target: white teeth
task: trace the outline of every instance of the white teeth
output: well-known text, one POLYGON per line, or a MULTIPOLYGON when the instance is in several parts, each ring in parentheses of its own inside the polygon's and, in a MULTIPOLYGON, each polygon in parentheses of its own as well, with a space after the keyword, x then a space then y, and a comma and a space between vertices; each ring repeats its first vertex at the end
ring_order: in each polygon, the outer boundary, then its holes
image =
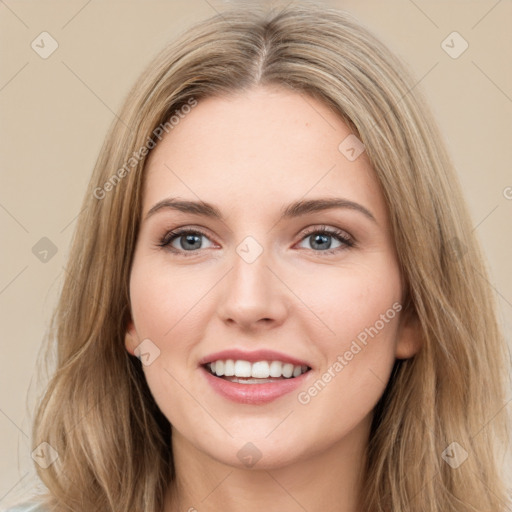
POLYGON ((224 374, 224 361, 220 360, 218 360, 217 362, 216 360, 215 371, 218 376, 223 376, 224 374))
POLYGON ((282 363, 279 361, 272 361, 270 364, 270 376, 273 377, 281 377, 282 375, 282 363))
MULTIPOLYGON (((252 375, 252 365, 250 362, 242 360, 237 360, 235 363, 235 376, 238 377, 251 377, 252 375)), ((216 372, 217 374, 218 376, 218 372, 216 372)))
POLYGON ((294 365, 289 363, 285 364, 284 363, 282 373, 285 378, 289 378, 293 375, 294 365))
POLYGON ((225 361, 224 371, 224 375, 227 376, 234 376, 235 374, 235 365, 234 361, 230 359, 225 361))
MULTIPOLYGON (((277 378, 286 378, 297 377, 308 370, 307 366, 294 365, 290 363, 284 363, 280 361, 260 361, 252 363, 244 360, 229 360, 219 360, 212 362, 207 365, 210 369, 212 374, 219 376, 260 379, 277 378)), ((236 379, 231 380, 236 382, 236 379)))
POLYGON ((269 363, 266 361, 259 361, 261 362, 256 362, 252 364, 252 369, 251 376, 254 378, 268 378, 270 374, 269 363))

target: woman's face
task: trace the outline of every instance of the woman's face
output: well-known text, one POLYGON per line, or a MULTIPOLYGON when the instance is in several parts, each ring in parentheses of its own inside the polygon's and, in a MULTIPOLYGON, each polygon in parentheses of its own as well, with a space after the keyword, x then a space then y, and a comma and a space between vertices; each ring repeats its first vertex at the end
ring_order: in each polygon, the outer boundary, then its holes
POLYGON ((128 352, 141 355, 145 376, 155 400, 172 425, 173 435, 205 457, 238 467, 279 467, 341 446, 355 446, 367 440, 372 411, 383 392, 396 358, 409 358, 418 350, 417 336, 402 314, 402 284, 384 199, 364 149, 347 126, 328 107, 313 98, 283 89, 261 87, 233 96, 200 100, 154 149, 147 164, 141 226, 134 256, 130 285, 132 319, 125 338, 128 352), (208 363, 214 363, 215 377, 208 363))

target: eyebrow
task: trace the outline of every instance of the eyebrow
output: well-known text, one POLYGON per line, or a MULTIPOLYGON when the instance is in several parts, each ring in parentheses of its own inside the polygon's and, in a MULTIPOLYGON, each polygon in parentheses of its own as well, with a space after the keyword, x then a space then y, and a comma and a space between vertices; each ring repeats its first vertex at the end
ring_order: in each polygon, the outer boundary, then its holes
MULTIPOLYGON (((283 209, 279 220, 294 218, 307 214, 336 208, 353 210, 359 212, 377 224, 376 219, 372 212, 362 205, 356 202, 341 198, 318 198, 309 200, 301 200, 291 203, 283 209)), ((157 212, 164 210, 174 210, 207 217, 219 220, 224 222, 224 217, 216 206, 206 202, 200 201, 180 200, 176 198, 169 197, 162 200, 155 204, 148 212, 145 218, 146 220, 157 212)))

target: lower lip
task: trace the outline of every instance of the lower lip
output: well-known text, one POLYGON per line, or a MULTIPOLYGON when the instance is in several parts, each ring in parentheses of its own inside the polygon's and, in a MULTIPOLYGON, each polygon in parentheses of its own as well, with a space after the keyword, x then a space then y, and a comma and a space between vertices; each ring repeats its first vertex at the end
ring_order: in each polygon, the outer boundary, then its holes
POLYGON ((241 384, 229 381, 212 375, 209 371, 202 367, 200 369, 213 389, 223 397, 238 403, 257 405, 265 404, 293 391, 303 384, 311 370, 304 373, 297 377, 288 379, 284 379, 274 382, 258 384, 241 384))

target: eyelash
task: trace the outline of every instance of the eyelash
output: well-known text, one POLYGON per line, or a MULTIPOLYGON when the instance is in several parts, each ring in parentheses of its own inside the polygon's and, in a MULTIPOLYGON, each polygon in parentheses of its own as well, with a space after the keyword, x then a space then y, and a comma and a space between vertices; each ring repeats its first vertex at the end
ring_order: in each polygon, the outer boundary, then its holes
MULTIPOLYGON (((325 226, 309 228, 303 235, 300 241, 302 241, 313 234, 320 234, 330 236, 336 239, 344 245, 336 248, 322 251, 321 250, 307 249, 324 255, 331 255, 355 246, 355 243, 353 239, 348 237, 345 232, 334 228, 329 228, 325 226)), ((166 249, 176 254, 186 257, 197 255, 198 250, 185 251, 174 248, 170 244, 176 239, 183 235, 192 234, 201 235, 207 238, 210 238, 206 233, 197 228, 181 228, 167 232, 164 236, 163 236, 158 244, 159 247, 166 249)))

